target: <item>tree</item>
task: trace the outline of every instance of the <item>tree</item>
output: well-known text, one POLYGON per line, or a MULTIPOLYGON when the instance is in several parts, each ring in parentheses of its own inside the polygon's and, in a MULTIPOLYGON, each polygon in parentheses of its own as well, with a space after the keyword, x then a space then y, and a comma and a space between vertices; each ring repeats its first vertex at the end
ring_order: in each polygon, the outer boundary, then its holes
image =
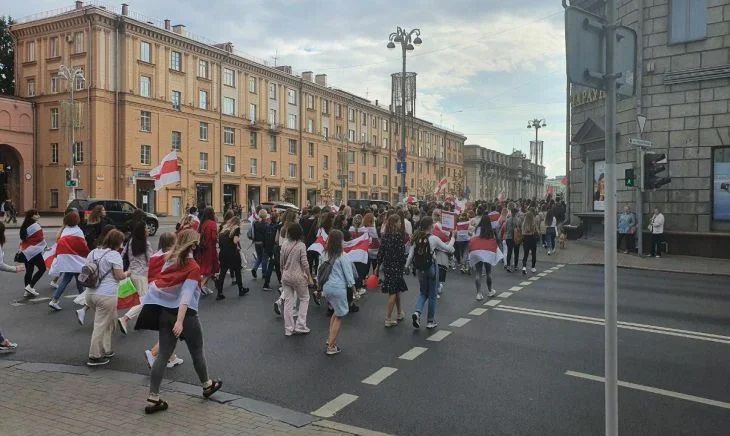
POLYGON ((0 94, 9 95, 14 95, 14 47, 9 28, 14 23, 11 17, 0 16, 0 94))

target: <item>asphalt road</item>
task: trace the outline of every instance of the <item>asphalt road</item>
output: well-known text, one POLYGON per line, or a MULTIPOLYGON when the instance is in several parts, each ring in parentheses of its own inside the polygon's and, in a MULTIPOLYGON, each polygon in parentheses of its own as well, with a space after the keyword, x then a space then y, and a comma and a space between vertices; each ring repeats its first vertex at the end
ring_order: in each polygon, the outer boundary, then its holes
MULTIPOLYGON (((496 268, 493 285, 501 293, 515 286, 521 288, 490 306, 475 301, 472 277, 451 272, 437 311, 438 331, 452 332, 440 341, 427 340, 435 331, 414 330, 408 322, 391 329, 383 328, 385 295, 370 292, 361 303, 361 311, 345 318, 341 340, 343 353, 333 358, 323 355, 328 320, 323 307, 310 306, 309 324, 311 335, 285 338, 282 321, 271 310, 276 294, 261 291, 262 281, 245 274, 250 294, 239 299, 234 286, 227 289, 228 298, 220 303, 208 297, 201 305, 200 314, 205 333, 206 351, 211 374, 224 379, 224 390, 304 412, 318 410, 344 393, 358 397, 333 415, 335 421, 395 434, 599 434, 603 432, 603 383, 592 378, 603 374, 603 312, 602 267, 564 266, 533 280, 496 268), (361 382, 385 367, 397 370, 374 386, 361 382), (416 346, 427 349, 411 361, 398 358, 416 346), (462 327, 448 325, 461 317, 462 327)), ((620 389, 620 429, 623 434, 726 434, 730 424, 730 285, 728 278, 627 270, 619 270, 619 321, 625 322, 619 330, 619 380, 632 384, 620 389)), ((0 327, 22 346, 12 359, 82 365, 86 360, 92 322, 78 326, 70 299, 63 299, 61 313, 50 313, 46 303, 11 305, 22 296, 22 276, 3 273, 0 279, 0 327)), ((156 340, 153 332, 132 332, 127 338, 115 333, 113 345, 117 354, 109 368, 148 374, 142 351, 156 340)), ((178 350, 187 363, 167 373, 167 377, 195 384, 196 378, 183 345, 178 350)), ((408 277, 409 291, 403 295, 407 314, 411 312, 418 292, 415 279, 408 277)), ((11 260, 18 235, 9 230, 5 261, 11 260)), ((537 272, 556 266, 541 252, 537 272)), ((44 297, 52 292, 45 277, 37 287, 44 297)))

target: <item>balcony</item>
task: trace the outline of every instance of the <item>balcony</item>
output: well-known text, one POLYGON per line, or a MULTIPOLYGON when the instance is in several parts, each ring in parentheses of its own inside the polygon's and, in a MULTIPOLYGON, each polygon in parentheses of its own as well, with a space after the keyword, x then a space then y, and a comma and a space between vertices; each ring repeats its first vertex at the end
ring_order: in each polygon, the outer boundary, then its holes
POLYGON ((369 142, 365 142, 360 144, 360 150, 363 152, 371 152, 375 154, 379 152, 380 150, 378 146, 369 142))
POLYGON ((276 123, 267 123, 268 132, 271 134, 277 134, 281 133, 283 126, 282 124, 276 123))
POLYGON ((249 120, 247 126, 248 127, 252 130, 260 130, 267 126, 268 124, 266 120, 249 120))

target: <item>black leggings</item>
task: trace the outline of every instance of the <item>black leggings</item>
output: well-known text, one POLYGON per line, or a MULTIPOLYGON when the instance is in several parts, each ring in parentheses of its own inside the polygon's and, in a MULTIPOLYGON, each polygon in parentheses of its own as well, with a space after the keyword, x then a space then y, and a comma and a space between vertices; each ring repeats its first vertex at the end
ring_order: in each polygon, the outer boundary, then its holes
POLYGON ((40 279, 46 271, 46 266, 41 252, 31 259, 24 262, 26 271, 24 277, 24 284, 33 287, 40 279), (33 274, 34 267, 38 269, 35 274, 33 274))
POLYGON ((316 278, 319 265, 319 260, 320 256, 319 253, 312 251, 307 251, 307 258, 310 268, 310 272, 312 276, 316 278))
POLYGON ((537 235, 524 235, 523 239, 524 251, 523 259, 522 263, 524 268, 526 267, 528 255, 531 253, 531 262, 532 268, 535 268, 536 262, 537 240, 537 235))
POLYGON ((507 252, 506 266, 510 266, 513 253, 514 253, 514 267, 517 268, 519 260, 521 244, 515 244, 513 239, 506 239, 508 251, 507 252))
POLYGON ((219 295, 223 295, 223 285, 226 277, 226 273, 230 270, 230 273, 233 278, 235 274, 235 280, 237 284, 239 291, 242 292, 243 290, 243 284, 241 272, 241 267, 236 268, 230 267, 226 265, 222 265, 216 284, 217 291, 219 295))
POLYGON ((448 266, 439 264, 438 267, 438 274, 439 282, 441 283, 445 283, 446 279, 446 275, 448 270, 448 266))
POLYGON ((492 265, 488 263, 483 262, 479 262, 474 266, 475 272, 475 281, 477 294, 481 292, 481 277, 482 267, 484 267, 485 272, 488 291, 492 291, 492 282, 491 273, 492 265))
POLYGON ((354 265, 357 271, 358 276, 355 280, 355 284, 356 288, 365 288, 365 280, 368 274, 370 268, 368 263, 354 262, 354 265))

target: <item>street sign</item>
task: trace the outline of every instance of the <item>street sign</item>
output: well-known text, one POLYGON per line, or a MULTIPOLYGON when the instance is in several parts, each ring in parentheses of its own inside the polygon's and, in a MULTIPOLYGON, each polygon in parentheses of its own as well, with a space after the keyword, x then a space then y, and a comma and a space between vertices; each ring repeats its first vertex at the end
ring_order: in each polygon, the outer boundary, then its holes
POLYGON ((639 129, 639 134, 643 134, 647 118, 645 115, 641 114, 637 115, 637 121, 639 129))
POLYGON ((400 162, 400 161, 396 163, 396 169, 398 174, 406 174, 407 167, 406 162, 400 162))
POLYGON ((629 144, 632 145, 640 147, 650 148, 654 145, 652 141, 640 139, 638 138, 629 138, 629 144))
POLYGON ((397 157, 399 161, 404 161, 406 157, 406 154, 405 149, 400 149, 399 151, 398 149, 397 157))

